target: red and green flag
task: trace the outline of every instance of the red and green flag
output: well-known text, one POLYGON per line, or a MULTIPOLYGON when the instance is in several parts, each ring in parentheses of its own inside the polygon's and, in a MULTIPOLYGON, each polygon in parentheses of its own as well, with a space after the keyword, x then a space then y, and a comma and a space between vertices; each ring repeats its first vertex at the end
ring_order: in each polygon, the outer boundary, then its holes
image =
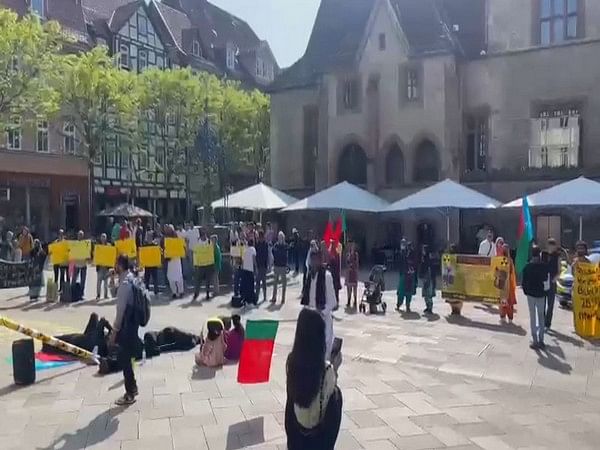
POLYGON ((248 320, 245 333, 245 339, 242 348, 238 369, 238 383, 247 384, 265 383, 269 381, 271 363, 275 339, 278 328, 278 321, 268 320, 248 320))
POLYGON ((515 267, 518 274, 521 274, 529 259, 530 246, 534 236, 533 226, 531 214, 527 199, 525 196, 522 201, 522 208, 519 221, 518 234, 518 240, 515 264, 515 267))

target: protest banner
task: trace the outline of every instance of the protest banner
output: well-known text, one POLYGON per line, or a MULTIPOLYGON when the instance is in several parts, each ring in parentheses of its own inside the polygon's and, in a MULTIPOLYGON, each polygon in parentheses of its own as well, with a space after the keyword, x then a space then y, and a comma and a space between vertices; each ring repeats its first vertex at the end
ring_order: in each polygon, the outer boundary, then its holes
POLYGON ((68 242, 65 240, 61 241, 57 241, 52 243, 48 246, 49 250, 50 258, 52 265, 66 265, 68 261, 69 255, 69 251, 68 242))
POLYGON ((174 258, 182 258, 186 256, 185 243, 184 239, 180 238, 165 238, 164 242, 165 252, 165 258, 169 259, 174 258))
POLYGON ((446 299, 469 301, 480 301, 490 303, 499 303, 501 299, 506 297, 508 291, 509 275, 509 264, 506 257, 487 257, 472 255, 443 254, 442 259, 442 297, 446 299))
POLYGON ((114 243, 117 250, 117 255, 124 255, 130 258, 134 258, 137 256, 135 240, 132 238, 128 238, 130 239, 118 240, 114 243))
POLYGON ((193 265, 197 267, 204 267, 214 265, 214 247, 211 243, 210 245, 199 245, 194 248, 193 253, 193 265))
POLYGON ((230 247, 230 256, 239 258, 243 257, 243 256, 245 252, 245 246, 241 245, 235 245, 230 247))
POLYGON ((141 267, 148 268, 154 268, 161 267, 162 265, 161 250, 159 246, 146 246, 139 248, 139 263, 141 267))
POLYGON ((594 339, 600 339, 600 267, 596 264, 578 262, 573 266, 574 274, 574 281, 572 294, 574 325, 576 334, 583 338, 594 339))
POLYGON ((91 240, 79 240, 77 241, 71 240, 65 242, 67 242, 69 250, 69 261, 80 261, 87 260, 91 258, 91 240))
POLYGON ((31 286, 32 282, 41 276, 41 268, 32 261, 18 262, 11 262, 3 260, 0 260, 0 289, 8 289, 31 286))
POLYGON ((94 264, 99 267, 114 267, 115 265, 117 254, 117 250, 114 246, 110 245, 103 245, 97 244, 94 249, 94 264))

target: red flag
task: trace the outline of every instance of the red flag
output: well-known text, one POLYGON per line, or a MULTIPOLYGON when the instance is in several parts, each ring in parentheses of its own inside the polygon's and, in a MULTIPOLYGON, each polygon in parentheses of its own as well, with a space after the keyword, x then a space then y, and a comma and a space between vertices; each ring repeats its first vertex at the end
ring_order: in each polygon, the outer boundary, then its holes
POLYGON ((340 242, 343 230, 342 229, 342 222, 341 218, 338 218, 334 231, 333 231, 331 239, 333 239, 335 243, 336 247, 340 242))
POLYGON ((270 370, 275 338, 277 333, 278 325, 278 321, 268 320, 248 320, 246 328, 245 338, 242 348, 238 369, 237 383, 248 384, 261 383, 268 382, 270 377, 270 370))
POLYGON ((328 220, 326 227, 323 237, 323 241, 328 244, 331 239, 333 239, 333 234, 332 223, 329 221, 328 220))

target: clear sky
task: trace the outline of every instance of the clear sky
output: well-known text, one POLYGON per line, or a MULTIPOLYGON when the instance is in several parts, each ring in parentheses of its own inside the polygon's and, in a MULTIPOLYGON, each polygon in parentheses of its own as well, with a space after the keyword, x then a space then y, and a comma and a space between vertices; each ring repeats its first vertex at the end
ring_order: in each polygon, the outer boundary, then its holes
POLYGON ((288 67, 303 55, 311 33, 320 0, 208 0, 212 3, 234 14, 249 23, 260 38, 267 40, 281 68, 288 67))

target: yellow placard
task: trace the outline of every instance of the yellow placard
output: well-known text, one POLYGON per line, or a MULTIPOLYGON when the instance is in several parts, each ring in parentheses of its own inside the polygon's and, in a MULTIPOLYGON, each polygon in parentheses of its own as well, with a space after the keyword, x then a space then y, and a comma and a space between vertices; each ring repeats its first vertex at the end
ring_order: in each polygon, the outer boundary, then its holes
POLYGON ((70 240, 67 241, 69 250, 69 260, 74 261, 82 261, 87 260, 91 258, 91 240, 86 240, 76 241, 70 240))
POLYGON ((99 267, 114 267, 115 265, 117 254, 117 249, 111 245, 105 245, 97 244, 94 248, 94 264, 99 267))
POLYGON ((210 245, 199 245, 194 248, 193 255, 193 265, 197 267, 204 267, 214 265, 214 247, 211 243, 210 245))
POLYGON ((135 240, 132 238, 128 238, 130 239, 118 240, 114 243, 117 250, 117 255, 124 255, 130 258, 134 258, 137 257, 135 240))
POLYGON ((148 268, 152 268, 161 267, 162 263, 161 250, 159 246, 146 246, 139 248, 139 263, 141 267, 148 268))
POLYGON ((164 242, 165 252, 165 258, 171 259, 172 258, 182 258, 186 256, 185 247, 185 240, 181 238, 165 238, 164 242))
POLYGON ((583 338, 600 339, 600 269, 598 265, 589 263, 577 262, 574 266, 574 281, 572 293, 574 324, 576 334, 583 338))
POLYGON ((506 298, 509 282, 509 260, 505 257, 488 257, 473 255, 444 254, 442 258, 442 297, 449 299, 457 299, 469 301, 483 301, 491 303, 499 303, 501 299, 506 298))
POLYGON ((235 257, 239 258, 243 257, 243 256, 245 252, 245 246, 241 245, 234 245, 236 246, 231 246, 230 251, 230 253, 231 257, 235 257))
POLYGON ((69 258, 69 249, 67 241, 63 240, 64 241, 59 241, 49 244, 49 250, 51 263, 54 265, 63 265, 67 263, 69 258))

